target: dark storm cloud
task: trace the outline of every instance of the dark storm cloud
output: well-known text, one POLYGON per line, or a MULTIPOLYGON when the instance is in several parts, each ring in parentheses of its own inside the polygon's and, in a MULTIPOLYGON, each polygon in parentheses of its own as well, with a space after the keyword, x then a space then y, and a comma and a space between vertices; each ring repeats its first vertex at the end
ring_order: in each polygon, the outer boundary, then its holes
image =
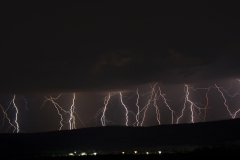
POLYGON ((239 76, 239 65, 237 57, 239 53, 239 15, 238 2, 227 3, 203 1, 191 2, 187 1, 175 2, 149 3, 118 1, 114 2, 106 1, 71 2, 63 1, 61 3, 36 1, 29 3, 10 2, 2 5, 1 10, 4 27, 1 39, 1 68, 0 91, 5 92, 28 92, 67 91, 112 90, 123 89, 132 85, 143 84, 154 81, 159 81, 165 83, 191 83, 222 78, 235 78, 239 76))
POLYGON ((106 69, 104 68, 115 67, 115 66, 118 67, 124 66, 131 62, 132 58, 134 58, 129 55, 129 51, 127 50, 119 50, 116 52, 111 52, 107 54, 102 54, 99 60, 99 61, 94 64, 93 65, 93 73, 103 72, 106 69))

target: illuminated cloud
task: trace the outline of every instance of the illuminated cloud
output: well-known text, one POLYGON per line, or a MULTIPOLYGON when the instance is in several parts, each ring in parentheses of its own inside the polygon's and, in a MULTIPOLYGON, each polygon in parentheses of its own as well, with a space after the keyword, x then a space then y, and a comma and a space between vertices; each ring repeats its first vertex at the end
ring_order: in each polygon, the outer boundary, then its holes
POLYGON ((115 52, 111 52, 107 54, 102 54, 100 57, 99 61, 95 64, 94 63, 93 71, 94 73, 105 72, 103 71, 107 68, 116 67, 122 67, 130 63, 132 63, 131 62, 133 58, 128 50, 119 50, 115 52))

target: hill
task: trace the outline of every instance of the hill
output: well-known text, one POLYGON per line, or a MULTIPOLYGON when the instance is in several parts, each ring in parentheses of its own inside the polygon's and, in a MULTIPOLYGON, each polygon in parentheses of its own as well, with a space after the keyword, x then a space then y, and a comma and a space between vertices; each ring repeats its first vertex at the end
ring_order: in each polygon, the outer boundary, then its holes
POLYGON ((158 149, 194 146, 214 146, 239 145, 240 139, 240 119, 236 119, 232 120, 227 120, 211 122, 206 122, 190 124, 181 124, 165 125, 146 127, 134 127, 112 126, 88 128, 48 132, 34 133, 4 133, 0 134, 1 149, 0 152, 1 155, 43 155, 57 153, 66 153, 75 151, 86 151, 88 150, 102 152, 106 152, 125 151, 138 149, 158 149))

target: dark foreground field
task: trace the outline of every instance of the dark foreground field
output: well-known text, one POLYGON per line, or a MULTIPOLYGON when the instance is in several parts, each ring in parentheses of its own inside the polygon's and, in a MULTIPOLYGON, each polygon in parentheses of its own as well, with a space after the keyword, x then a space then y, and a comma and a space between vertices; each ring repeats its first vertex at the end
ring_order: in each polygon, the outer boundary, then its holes
POLYGON ((139 159, 149 159, 153 160, 170 159, 184 159, 182 160, 189 159, 204 159, 208 158, 215 159, 230 159, 235 158, 239 155, 240 151, 240 147, 228 147, 224 146, 226 147, 203 147, 195 149, 195 150, 184 153, 176 152, 178 153, 173 153, 153 154, 148 154, 150 155, 142 154, 124 154, 126 155, 118 154, 111 154, 101 155, 73 156, 53 156, 33 155, 18 155, 18 156, 13 154, 11 155, 5 155, 0 157, 0 159, 64 159, 95 160, 118 159, 126 160, 139 159))
POLYGON ((119 160, 132 160, 139 159, 137 160, 144 159, 155 160, 174 159, 178 160, 195 159, 204 159, 208 158, 215 159, 230 159, 235 158, 239 155, 240 151, 239 153, 240 150, 232 152, 224 151, 212 153, 177 153, 173 154, 153 155, 107 155, 87 156, 71 156, 73 157, 65 156, 60 156, 50 157, 46 156, 40 157, 30 157, 26 156, 22 157, 1 157, 1 159, 69 159, 88 160, 104 160, 109 159, 114 160, 118 159, 119 160))
POLYGON ((240 119, 235 119, 233 120, 226 120, 222 121, 188 124, 164 125, 148 127, 136 127, 114 126, 100 127, 71 130, 40 133, 4 133, 0 134, 0 159, 5 158, 13 158, 17 159, 22 158, 41 158, 39 159, 50 157, 55 159, 62 158, 95 159, 103 159, 107 158, 122 159, 133 159, 142 157, 146 159, 160 159, 170 157, 180 159, 178 158, 197 157, 233 157, 235 155, 240 153, 240 119), (85 152, 88 155, 95 153, 98 155, 96 156, 78 156, 85 152), (138 151, 138 154, 144 154, 142 155, 133 155, 134 151, 138 151), (161 150, 161 155, 156 154, 161 150), (126 155, 121 155, 123 151, 126 155), (145 155, 148 151, 149 155, 145 155), (158 155, 150 155, 152 153, 158 155), (75 156, 70 156, 71 153, 75 156))

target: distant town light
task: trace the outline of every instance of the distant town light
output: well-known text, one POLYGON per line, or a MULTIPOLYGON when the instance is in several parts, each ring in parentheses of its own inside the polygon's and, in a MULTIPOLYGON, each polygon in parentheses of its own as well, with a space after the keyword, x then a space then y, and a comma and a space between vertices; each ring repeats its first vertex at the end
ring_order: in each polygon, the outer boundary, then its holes
POLYGON ((159 154, 161 154, 161 151, 158 151, 159 154))
POLYGON ((76 154, 76 151, 73 152, 76 154))
POLYGON ((86 156, 87 155, 84 151, 83 153, 82 151, 81 156, 86 156))
POLYGON ((137 154, 137 151, 134 151, 135 154, 137 154))
POLYGON ((122 152, 123 156, 125 153, 126 152, 122 152))
POLYGON ((69 153, 69 156, 73 156, 74 154, 73 153, 69 153))
POLYGON ((98 154, 95 152, 92 154, 96 156, 98 154))
POLYGON ((149 153, 150 152, 146 152, 147 156, 149 153))

